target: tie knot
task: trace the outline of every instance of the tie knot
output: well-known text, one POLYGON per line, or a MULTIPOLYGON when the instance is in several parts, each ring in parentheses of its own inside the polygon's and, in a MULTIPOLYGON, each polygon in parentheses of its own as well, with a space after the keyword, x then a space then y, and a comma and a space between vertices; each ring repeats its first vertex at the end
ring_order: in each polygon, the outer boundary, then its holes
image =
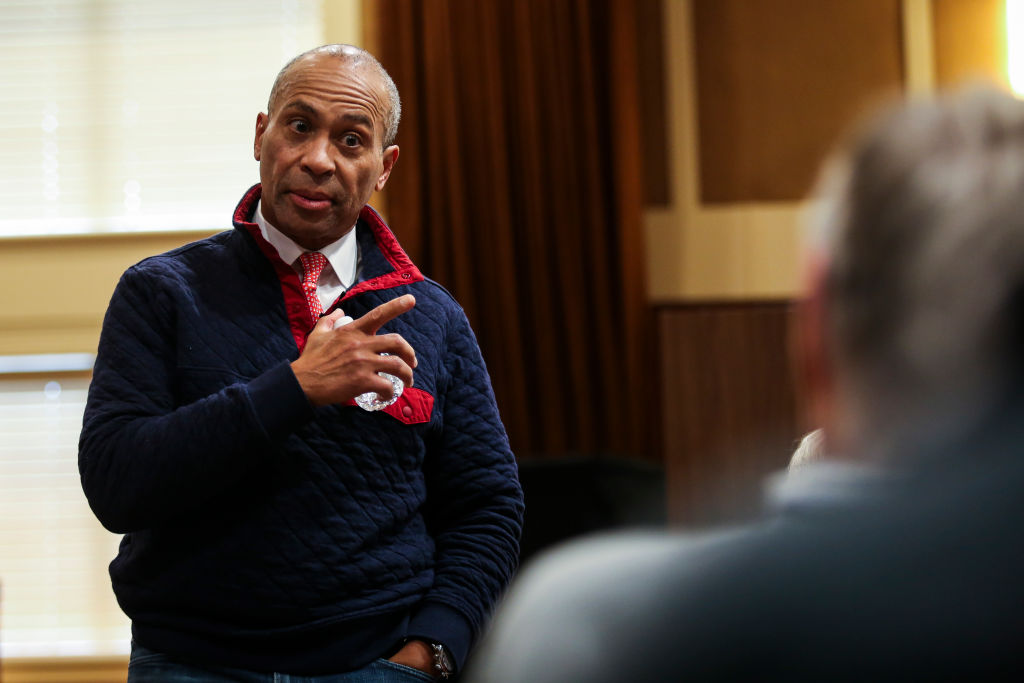
POLYGON ((306 252, 300 255, 300 259, 303 269, 303 280, 302 284, 305 289, 315 289, 321 273, 327 262, 326 256, 319 252, 306 252))

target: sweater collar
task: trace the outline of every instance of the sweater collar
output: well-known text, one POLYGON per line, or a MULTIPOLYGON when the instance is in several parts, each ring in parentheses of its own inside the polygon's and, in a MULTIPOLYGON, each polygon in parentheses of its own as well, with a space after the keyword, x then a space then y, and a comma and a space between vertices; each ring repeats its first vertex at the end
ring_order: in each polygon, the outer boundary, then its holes
MULTIPOLYGON (((425 278, 403 249, 394 234, 375 210, 368 205, 363 207, 357 222, 357 236, 363 261, 360 281, 348 290, 342 300, 370 290, 382 290, 421 281, 425 278), (361 236, 360 225, 365 225, 368 229, 366 238, 361 236), (373 258, 376 251, 382 258, 373 258)), ((254 240, 264 254, 275 266, 279 263, 291 267, 282 260, 277 251, 262 235, 259 227, 254 221, 254 215, 262 193, 261 184, 256 184, 247 191, 235 209, 233 223, 236 229, 248 233, 254 240)))

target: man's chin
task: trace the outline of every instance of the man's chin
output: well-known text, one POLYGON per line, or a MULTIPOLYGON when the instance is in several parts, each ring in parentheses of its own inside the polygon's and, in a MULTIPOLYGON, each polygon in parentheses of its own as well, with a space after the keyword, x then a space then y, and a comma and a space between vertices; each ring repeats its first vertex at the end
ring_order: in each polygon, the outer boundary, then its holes
POLYGON ((323 217, 318 220, 310 220, 300 215, 286 217, 284 225, 274 227, 305 249, 314 250, 321 248, 341 238, 347 232, 350 225, 343 228, 342 223, 333 216, 323 217))

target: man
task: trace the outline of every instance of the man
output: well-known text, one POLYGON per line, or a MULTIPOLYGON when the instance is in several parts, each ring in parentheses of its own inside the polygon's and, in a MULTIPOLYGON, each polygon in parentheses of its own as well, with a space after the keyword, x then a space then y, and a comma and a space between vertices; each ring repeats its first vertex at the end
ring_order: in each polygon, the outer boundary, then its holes
POLYGON ((466 679, 473 681, 568 682, 718 680, 923 680, 1020 676, 1024 629, 1024 353, 1024 103, 1002 93, 980 91, 899 107, 872 123, 828 175, 811 253, 802 338, 804 368, 816 424, 822 424, 829 457, 795 471, 775 492, 775 510, 750 525, 701 534, 611 537, 570 546, 534 565, 512 589, 466 679))
POLYGON ((283 68, 256 123, 254 151, 262 182, 247 192, 233 215, 235 229, 143 261, 123 274, 105 317, 80 443, 80 469, 84 491, 102 524, 126 536, 110 568, 115 594, 134 625, 129 680, 282 680, 280 674, 349 681, 422 680, 455 674, 517 562, 523 503, 514 462, 474 336, 461 309, 444 289, 423 277, 367 202, 372 192, 383 188, 399 154, 395 139, 401 105, 393 82, 373 56, 353 46, 329 45, 302 54, 283 68), (404 386, 396 402, 373 412, 359 408, 357 396, 389 400, 404 386))

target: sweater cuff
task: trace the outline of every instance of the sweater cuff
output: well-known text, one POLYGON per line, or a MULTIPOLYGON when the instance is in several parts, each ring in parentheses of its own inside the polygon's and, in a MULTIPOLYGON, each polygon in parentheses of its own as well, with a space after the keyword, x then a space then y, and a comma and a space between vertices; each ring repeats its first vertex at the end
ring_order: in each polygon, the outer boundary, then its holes
POLYGON ((467 620, 458 611, 439 603, 426 603, 412 615, 408 628, 407 638, 413 638, 443 644, 453 659, 457 672, 462 670, 473 639, 473 629, 467 620))
POLYGON ((292 370, 289 362, 285 361, 247 383, 247 389, 257 420, 267 435, 272 439, 289 433, 312 417, 313 409, 292 370))

